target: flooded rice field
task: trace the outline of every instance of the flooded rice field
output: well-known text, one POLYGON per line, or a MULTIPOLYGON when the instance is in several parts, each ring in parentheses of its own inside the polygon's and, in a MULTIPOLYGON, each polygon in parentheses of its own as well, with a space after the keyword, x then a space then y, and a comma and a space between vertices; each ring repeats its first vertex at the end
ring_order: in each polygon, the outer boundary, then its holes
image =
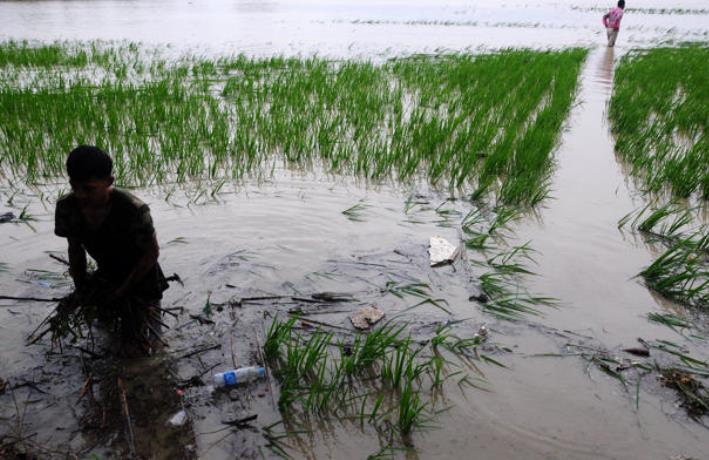
MULTIPOLYGON (((709 10, 702 1, 650 2, 628 6, 616 49, 607 48, 600 17, 608 6, 597 1, 401 2, 111 1, 0 2, 0 39, 42 44, 58 40, 140 42, 172 56, 314 56, 383 62, 392 57, 521 48, 546 49, 587 48, 574 98, 551 157, 546 198, 520 206, 502 206, 502 195, 470 200, 478 184, 452 188, 428 184, 425 173, 397 180, 390 175, 369 180, 335 172, 322 157, 297 166, 275 160, 235 180, 201 179, 136 186, 134 192, 150 205, 166 274, 179 274, 164 297, 167 346, 154 357, 129 360, 113 356, 111 338, 98 330, 96 343, 65 343, 61 351, 45 340, 28 347, 26 339, 55 306, 52 302, 0 300, 0 457, 26 453, 39 458, 353 458, 670 459, 708 458, 706 400, 692 401, 709 374, 706 312, 675 303, 648 288, 638 274, 665 250, 620 220, 652 200, 617 154, 608 118, 616 65, 630 50, 708 40, 709 10), (404 327, 363 372, 348 371, 341 363, 365 366, 350 316, 364 306, 377 306, 386 316, 373 330, 404 327), (232 389, 214 389, 212 373, 253 364, 268 364, 268 378, 232 389), (318 336, 326 342, 324 353, 313 351, 313 367, 323 375, 291 374, 303 380, 287 383, 298 346, 318 336), (430 238, 437 235, 465 248, 452 264, 431 267, 428 252, 430 238), (292 319, 289 334, 277 336, 272 327, 292 319), (674 380, 671 368, 692 371, 674 380), (285 389, 293 391, 293 400, 284 400, 285 389), (666 321, 649 321, 653 313, 666 321), (182 409, 187 419, 175 422, 182 409)), ((65 265, 49 255, 65 257, 66 241, 53 235, 55 198, 69 188, 61 177, 35 177, 31 184, 4 160, 0 182, 0 213, 11 212, 18 218, 0 225, 0 295, 54 299, 72 290, 65 265)), ((683 206, 703 206, 702 198, 691 197, 683 206)), ((700 208, 694 219, 707 223, 700 208)))
MULTIPOLYGON (((318 0, 294 2, 278 1, 194 2, 188 1, 104 2, 3 2, 3 25, 0 36, 15 39, 128 40, 172 45, 179 48, 187 46, 221 54, 228 51, 270 55, 277 53, 337 56, 375 56, 450 50, 528 46, 539 47, 579 45, 596 46, 603 39, 605 31, 598 27, 605 5, 596 1, 555 2, 551 1, 483 1, 409 2, 399 1, 327 2, 318 0)), ((671 5, 658 0, 641 2, 624 20, 622 45, 642 46, 649 43, 706 39, 706 3, 700 0, 685 0, 671 5)))

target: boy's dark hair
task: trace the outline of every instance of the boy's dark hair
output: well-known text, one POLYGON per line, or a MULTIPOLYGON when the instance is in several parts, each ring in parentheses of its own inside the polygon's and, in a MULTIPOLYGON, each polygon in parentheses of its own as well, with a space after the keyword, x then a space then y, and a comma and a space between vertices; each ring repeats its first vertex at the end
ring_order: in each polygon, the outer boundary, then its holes
POLYGON ((617 4, 618 7, 623 8, 625 7, 625 0, 619 0, 617 4))
POLYGON ((113 163, 112 159, 107 153, 95 146, 81 145, 70 152, 66 162, 66 167, 70 180, 77 182, 81 182, 93 179, 103 179, 111 176, 113 163))

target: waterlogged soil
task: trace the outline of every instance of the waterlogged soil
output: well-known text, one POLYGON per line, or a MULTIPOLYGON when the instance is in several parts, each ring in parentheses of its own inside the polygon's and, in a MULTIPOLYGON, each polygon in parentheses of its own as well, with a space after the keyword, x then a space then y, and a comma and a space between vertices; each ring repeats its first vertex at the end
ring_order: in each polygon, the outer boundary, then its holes
MULTIPOLYGON (((7 384, 0 396, 0 438, 46 458, 68 452, 118 459, 132 453, 159 458, 249 458, 277 456, 263 433, 268 426, 273 439, 286 431, 275 403, 277 384, 271 379, 229 392, 211 388, 210 373, 262 361, 259 350, 272 317, 298 311, 344 338, 352 329, 347 316, 362 305, 377 305, 390 318, 408 321, 414 340, 430 339, 436 325, 457 320, 456 334, 470 338, 486 323, 490 341, 511 351, 490 346, 490 355, 507 367, 479 363, 487 390, 460 388, 452 378, 436 396, 436 409, 447 408, 411 437, 414 448, 394 451, 394 456, 412 458, 508 458, 629 459, 704 458, 708 449, 705 420, 689 420, 672 390, 663 387, 655 374, 626 386, 594 364, 593 356, 608 356, 623 362, 668 362, 668 357, 653 348, 648 359, 621 351, 639 345, 637 339, 673 341, 697 359, 708 360, 709 345, 646 320, 649 312, 678 312, 682 308, 657 298, 633 277, 658 254, 637 235, 617 231, 617 220, 646 203, 616 159, 605 115, 616 60, 631 47, 706 37, 706 14, 627 14, 617 50, 606 50, 596 2, 532 2, 361 3, 283 2, 139 2, 71 2, 11 2, 0 4, 1 39, 122 39, 171 44, 176 50, 376 57, 410 53, 516 46, 555 47, 573 45, 594 46, 581 76, 579 93, 558 149, 550 198, 538 210, 512 225, 507 244, 532 243, 538 264, 529 289, 559 299, 559 307, 514 323, 497 320, 473 300, 480 271, 463 259, 450 266, 430 268, 426 249, 429 237, 437 234, 455 243, 460 242, 460 221, 472 205, 421 185, 366 184, 313 171, 297 172, 276 168, 272 180, 224 187, 216 197, 198 196, 196 183, 165 198, 171 187, 135 190, 151 207, 161 245, 161 262, 166 272, 179 274, 185 286, 173 283, 162 304, 178 316, 166 316, 168 346, 151 359, 118 359, 101 333, 93 355, 69 346, 51 353, 46 342, 28 348, 24 339, 51 310, 51 304, 4 302, 0 309, 0 376, 7 384), (432 299, 445 299, 446 311, 429 303, 408 310, 422 299, 385 292, 386 282, 429 284, 432 299), (346 302, 307 302, 300 300, 325 291, 350 293, 346 302), (170 426, 169 419, 184 407, 189 417, 182 426, 170 426), (222 423, 256 414, 256 420, 235 428, 222 423), (285 296, 281 298, 237 302, 245 297, 285 296), (205 322, 203 307, 209 297, 212 312, 205 322)), ((26 205, 36 220, 25 224, 0 224, 2 247, 0 283, 4 295, 56 297, 70 290, 64 267, 46 254, 65 251, 64 242, 52 234, 52 202, 32 192, 16 194, 4 185, 0 211, 21 209, 26 205)), ((295 458, 364 458, 390 442, 359 420, 294 417, 301 422, 286 428, 297 433, 278 441, 295 458)), ((684 1, 672 7, 700 10, 703 2, 684 1)), ((41 187, 51 197, 66 185, 41 187)), ((642 7, 663 8, 660 1, 642 7)))

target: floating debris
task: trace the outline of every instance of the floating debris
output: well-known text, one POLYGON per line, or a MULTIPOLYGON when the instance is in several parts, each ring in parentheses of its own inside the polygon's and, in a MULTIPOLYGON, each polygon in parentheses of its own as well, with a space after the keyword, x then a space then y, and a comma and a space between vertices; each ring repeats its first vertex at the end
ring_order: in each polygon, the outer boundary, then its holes
POLYGON ((489 335, 489 331, 486 325, 484 324, 482 325, 481 325, 476 335, 476 336, 481 338, 483 341, 487 339, 489 335))
POLYGON ((355 222, 361 222, 364 220, 362 216, 363 211, 367 209, 370 206, 361 201, 360 202, 343 211, 342 210, 342 214, 346 216, 350 221, 355 222))
POLYGON ((176 413, 169 419, 168 424, 172 426, 180 426, 184 425, 187 420, 187 415, 186 411, 183 409, 176 413))
POLYGON ((259 414, 254 414, 243 417, 232 420, 226 420, 221 423, 225 425, 234 426, 240 428, 244 427, 249 426, 249 423, 257 419, 259 414))
POLYGON ((650 352, 649 349, 645 348, 637 347, 631 347, 633 348, 629 348, 623 349, 624 352, 638 356, 646 357, 650 356, 650 352))
POLYGON ((375 306, 368 306, 360 309, 350 316, 350 320, 355 328, 362 330, 368 329, 379 321, 384 317, 384 312, 375 306))
POLYGON ((484 293, 481 290, 480 292, 469 296, 469 301, 475 301, 481 303, 486 303, 490 300, 488 296, 484 293))
POLYGON ((452 263, 458 255, 460 251, 460 247, 452 244, 440 236, 434 236, 430 238, 429 245, 430 264, 432 267, 452 263))
POLYGON ((5 212, 7 213, 0 214, 0 223, 6 223, 11 222, 17 217, 11 212, 5 212))
POLYGON ((348 293, 328 292, 319 292, 311 295, 312 299, 318 300, 326 302, 346 302, 356 300, 352 295, 348 293))
POLYGON ((698 419, 709 413, 709 392, 706 387, 689 373, 676 368, 659 368, 660 374, 659 380, 664 386, 674 389, 680 397, 681 401, 680 405, 685 408, 689 416, 693 418, 698 419))

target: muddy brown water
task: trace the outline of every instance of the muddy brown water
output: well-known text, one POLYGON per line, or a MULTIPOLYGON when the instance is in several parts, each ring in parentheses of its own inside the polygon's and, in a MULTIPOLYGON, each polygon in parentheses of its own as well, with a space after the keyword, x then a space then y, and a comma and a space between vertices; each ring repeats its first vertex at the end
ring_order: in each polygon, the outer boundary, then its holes
MULTIPOLYGON (((192 323, 187 312, 199 313, 210 291, 214 303, 241 296, 339 291, 353 292, 361 302, 376 303, 391 316, 416 302, 382 295, 380 289, 388 280, 429 282, 435 297, 445 298, 463 334, 472 334, 482 322, 491 327, 491 339, 514 350, 497 358, 509 367, 482 366, 491 391, 461 390, 453 384, 444 387, 442 406, 450 408, 435 418, 435 427, 414 433, 415 451, 395 453, 406 458, 460 458, 667 459, 676 454, 705 459, 709 446, 706 428, 684 416, 673 394, 648 379, 638 402, 619 383, 576 357, 543 357, 538 354, 560 352, 574 337, 612 352, 636 344, 637 337, 677 341, 703 360, 709 355, 706 342, 691 341, 645 319, 646 313, 677 308, 656 298, 634 277, 655 255, 637 236, 617 231, 617 220, 645 204, 616 159, 606 117, 615 61, 632 46, 655 46, 666 41, 707 38, 707 15, 627 14, 617 50, 606 50, 596 2, 382 2, 186 2, 49 1, 0 3, 0 39, 85 39, 130 40, 169 45, 177 52, 320 55, 377 58, 409 53, 525 46, 539 47, 584 46, 593 47, 581 75, 579 93, 557 151, 551 196, 535 214, 515 224, 510 243, 530 241, 537 254, 539 276, 528 281, 534 291, 559 298, 559 309, 545 311, 545 317, 512 324, 495 320, 470 301, 470 275, 459 265, 431 270, 426 261, 426 243, 431 234, 457 240, 456 217, 449 227, 434 210, 448 195, 421 185, 366 184, 317 172, 276 171, 273 179, 226 188, 215 203, 192 204, 178 191, 168 203, 163 199, 170 187, 137 191, 152 207, 166 272, 178 272, 186 284, 167 290, 164 306, 183 306, 188 311, 170 322, 170 351, 155 359, 133 361, 94 359, 75 350, 46 355, 47 346, 25 347, 24 338, 49 310, 43 304, 8 304, 0 308, 0 376, 16 388, 0 396, 0 435, 23 437, 47 456, 68 450, 119 458, 129 452, 117 378, 125 380, 137 452, 157 458, 222 458, 271 456, 258 429, 280 420, 265 383, 232 392, 211 392, 208 386, 190 386, 186 380, 198 376, 258 360, 256 343, 262 340, 263 311, 275 312, 274 305, 251 305, 215 313, 215 326, 192 323), (183 428, 168 427, 166 421, 183 406, 177 388, 189 387, 184 401, 191 417, 183 428), (257 412, 254 428, 223 430, 222 421, 257 412), (91 368, 96 401, 107 401, 106 412, 80 393, 86 381, 86 370, 91 368), (367 205, 356 222, 341 213, 360 201, 367 205), (179 360, 193 350, 214 345, 222 347, 179 360)), ((64 250, 64 243, 52 235, 52 207, 30 194, 13 198, 17 207, 27 203, 38 220, 29 225, 0 225, 1 259, 9 268, 0 274, 3 293, 52 297, 67 291, 66 279, 30 276, 32 268, 61 274, 64 269, 44 252, 64 250)), ((363 458, 379 449, 377 433, 346 421, 313 419, 311 433, 288 440, 288 452, 296 458, 363 458)), ((415 337, 426 337, 432 323, 447 321, 450 315, 427 305, 406 313, 415 337)), ((347 327, 346 313, 316 315, 318 320, 347 327)), ((705 9, 703 1, 680 1, 671 8, 705 9)), ((458 201, 445 205, 465 214, 467 205, 458 201)), ((665 2, 643 2, 642 8, 667 8, 665 2)), ((2 187, 3 207, 12 192, 2 187)))

